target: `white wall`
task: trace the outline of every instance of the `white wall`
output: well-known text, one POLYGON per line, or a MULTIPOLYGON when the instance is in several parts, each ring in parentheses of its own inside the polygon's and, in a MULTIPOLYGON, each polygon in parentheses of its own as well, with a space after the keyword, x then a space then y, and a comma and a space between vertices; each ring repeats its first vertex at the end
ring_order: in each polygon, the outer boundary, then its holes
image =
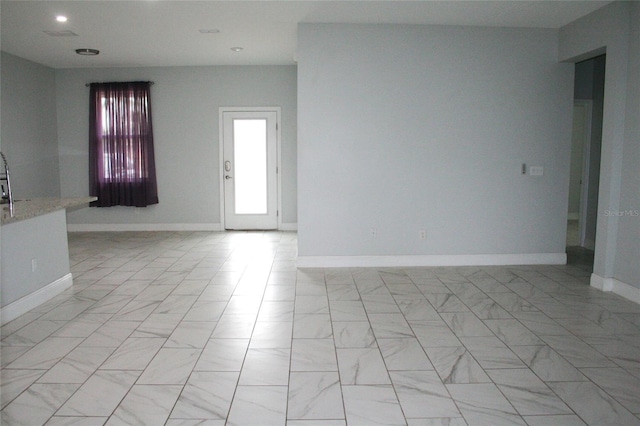
POLYGON ((303 257, 345 256, 550 254, 561 260, 565 249, 573 90, 573 65, 557 63, 557 31, 544 30, 427 26, 305 24, 299 27, 298 54, 298 223, 299 254, 303 257), (521 163, 544 167, 544 177, 521 176, 521 163), (427 230, 427 240, 417 238, 421 227, 427 230), (370 236, 371 227, 378 229, 376 239, 370 236))
POLYGON ((55 197, 60 195, 60 186, 58 166, 58 152, 56 128, 55 77, 53 69, 2 52, 1 82, 2 122, 1 134, 2 151, 7 157, 11 174, 11 181, 14 198, 19 199, 35 197, 55 197))
POLYGON ((296 177, 296 68, 292 66, 267 66, 263 67, 175 67, 153 68, 75 69, 56 70, 61 191, 63 196, 88 196, 88 118, 89 88, 84 84, 97 81, 151 80, 155 82, 151 93, 157 178, 160 204, 144 208, 115 207, 86 209, 68 214, 71 229, 80 225, 116 225, 115 229, 155 229, 162 224, 168 229, 213 229, 220 224, 220 208, 218 107, 280 106, 282 110, 282 213, 282 223, 294 224, 297 220, 296 177))
POLYGON ((623 212, 640 210, 640 174, 637 167, 640 162, 640 110, 639 101, 640 73, 639 69, 640 45, 640 2, 615 2, 561 29, 560 36, 559 59, 574 62, 606 49, 606 65, 602 139, 602 152, 594 272, 592 284, 626 294, 630 298, 640 302, 640 292, 634 290, 640 288, 640 216, 623 212))

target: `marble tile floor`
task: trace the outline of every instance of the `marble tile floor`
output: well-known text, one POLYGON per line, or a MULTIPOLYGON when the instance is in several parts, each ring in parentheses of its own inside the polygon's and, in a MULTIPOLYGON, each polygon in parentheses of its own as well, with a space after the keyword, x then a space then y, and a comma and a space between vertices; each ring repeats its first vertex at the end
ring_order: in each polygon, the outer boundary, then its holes
POLYGON ((577 266, 463 267, 351 269, 296 269, 297 234, 288 232, 131 232, 123 233, 72 233, 69 238, 74 287, 1 328, 1 425, 286 425, 290 426, 377 425, 640 425, 640 305, 588 287, 589 271, 577 266))

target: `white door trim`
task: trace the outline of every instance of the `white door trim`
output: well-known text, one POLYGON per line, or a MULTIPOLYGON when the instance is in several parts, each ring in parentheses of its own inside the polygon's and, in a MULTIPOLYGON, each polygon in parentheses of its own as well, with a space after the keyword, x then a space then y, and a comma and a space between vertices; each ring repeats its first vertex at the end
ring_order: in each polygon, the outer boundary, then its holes
POLYGON ((225 223, 224 174, 224 121, 223 114, 226 112, 276 112, 276 164, 277 170, 276 176, 277 182, 277 192, 276 196, 277 204, 277 226, 279 230, 282 228, 282 217, 281 194, 282 190, 281 177, 281 107, 219 107, 219 119, 218 123, 219 131, 219 137, 218 141, 219 149, 219 159, 218 163, 219 173, 219 194, 220 216, 220 227, 222 231, 226 229, 225 223))
MULTIPOLYGON (((585 247, 588 245, 586 241, 586 227, 587 213, 589 186, 591 137, 592 115, 592 100, 576 99, 573 106, 578 105, 584 106, 586 113, 585 127, 586 127, 584 135, 585 139, 583 145, 582 172, 581 181, 582 179, 579 213, 579 243, 581 247, 585 247)), ((594 247, 587 247, 592 249, 594 247)))

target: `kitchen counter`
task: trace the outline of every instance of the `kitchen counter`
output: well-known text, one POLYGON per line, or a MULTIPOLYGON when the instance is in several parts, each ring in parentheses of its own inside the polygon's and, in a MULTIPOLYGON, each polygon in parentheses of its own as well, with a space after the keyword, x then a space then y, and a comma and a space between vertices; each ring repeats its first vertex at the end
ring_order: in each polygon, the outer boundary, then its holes
POLYGON ((44 215, 55 211, 87 206, 91 202, 98 199, 95 197, 80 197, 78 198, 36 198, 25 200, 14 201, 13 205, 6 204, 2 204, 1 225, 4 225, 44 215))
POLYGON ((70 268, 67 233, 66 210, 87 207, 96 197, 81 197, 79 198, 38 198, 14 202, 10 207, 7 203, 2 205, 0 249, 0 325, 8 322, 45 302, 73 285, 73 279, 70 268))

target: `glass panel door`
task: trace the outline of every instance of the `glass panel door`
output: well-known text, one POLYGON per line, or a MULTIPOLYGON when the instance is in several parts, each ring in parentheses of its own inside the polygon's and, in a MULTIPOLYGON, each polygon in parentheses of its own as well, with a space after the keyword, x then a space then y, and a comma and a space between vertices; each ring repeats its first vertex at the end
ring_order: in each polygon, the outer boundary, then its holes
POLYGON ((222 156, 223 202, 224 228, 241 230, 260 229, 278 229, 277 207, 277 120, 278 114, 276 110, 246 111, 223 111, 221 114, 223 143, 222 156))
POLYGON ((233 119, 233 133, 235 180, 235 214, 267 214, 267 119, 233 119))

